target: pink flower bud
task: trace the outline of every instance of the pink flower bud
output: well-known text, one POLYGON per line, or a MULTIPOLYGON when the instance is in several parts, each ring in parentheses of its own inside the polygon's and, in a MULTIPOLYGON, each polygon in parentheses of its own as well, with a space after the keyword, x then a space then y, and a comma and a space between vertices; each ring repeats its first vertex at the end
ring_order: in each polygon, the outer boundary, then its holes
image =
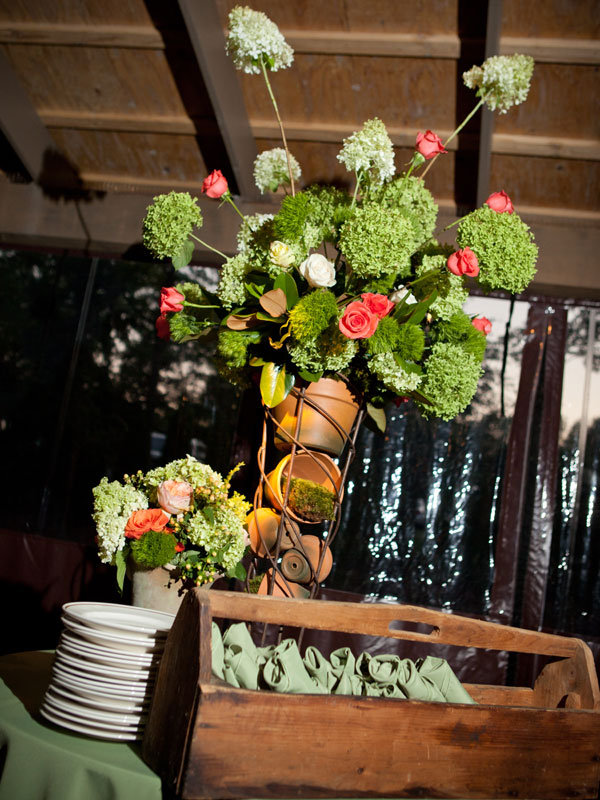
POLYGON ((511 198, 503 191, 492 193, 485 202, 493 211, 500 213, 513 213, 514 210, 511 198))
POLYGON ((416 148, 421 155, 427 160, 428 160, 441 153, 447 153, 439 136, 428 129, 425 133, 419 132, 416 138, 416 148))
POLYGON ((476 277, 479 273, 479 268, 477 256, 468 246, 457 251, 450 256, 447 261, 447 266, 450 272, 458 276, 465 275, 472 277, 476 277))
POLYGON ((491 322, 488 318, 484 317, 479 318, 477 317, 472 320, 472 324, 475 328, 483 333, 487 336, 491 332, 492 328, 491 322))
POLYGON ((215 199, 219 198, 228 191, 228 182, 220 170, 213 170, 213 172, 204 179, 202 186, 202 192, 206 194, 209 197, 215 199))

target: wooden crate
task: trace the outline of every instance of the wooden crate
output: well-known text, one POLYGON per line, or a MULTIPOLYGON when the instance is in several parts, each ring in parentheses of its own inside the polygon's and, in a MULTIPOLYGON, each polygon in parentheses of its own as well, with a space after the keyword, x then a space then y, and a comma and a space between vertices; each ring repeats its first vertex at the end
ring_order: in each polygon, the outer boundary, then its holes
POLYGON ((478 621, 418 607, 389 604, 363 604, 277 598, 197 589, 186 597, 168 639, 143 744, 143 758, 165 780, 165 786, 186 800, 205 798, 432 797, 441 798, 596 798, 600 773, 600 691, 591 653, 583 641, 478 621), (544 668, 532 688, 465 684, 478 706, 369 697, 297 695, 237 689, 211 677, 211 624, 213 618, 271 623, 324 630, 559 657, 544 668), (430 625, 431 633, 392 629, 396 621, 430 625))

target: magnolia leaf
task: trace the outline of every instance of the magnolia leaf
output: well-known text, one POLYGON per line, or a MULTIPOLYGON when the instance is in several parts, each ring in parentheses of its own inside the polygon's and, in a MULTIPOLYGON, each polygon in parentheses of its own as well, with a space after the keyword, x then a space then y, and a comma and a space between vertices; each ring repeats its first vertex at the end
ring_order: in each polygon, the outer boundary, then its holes
POLYGON ((382 433, 385 432, 387 423, 386 416, 384 409, 375 407, 371 404, 367 403, 366 407, 366 411, 368 415, 374 422, 377 427, 382 433))
POLYGON ((298 370, 299 377, 309 382, 315 382, 321 379, 323 372, 310 372, 306 370, 298 370))
POLYGON ((127 558, 129 551, 129 546, 126 544, 122 550, 115 551, 114 562, 117 569, 116 577, 119 593, 122 594, 126 569, 127 558))
POLYGON ((285 292, 280 288, 271 290, 260 297, 259 302, 262 308, 270 315, 275 318, 282 316, 287 311, 287 300, 285 292))
POLYGON ((186 240, 179 254, 172 258, 173 267, 177 270, 183 269, 185 267, 189 264, 192 258, 194 249, 194 243, 190 240, 186 240))
POLYGON ((252 314, 243 316, 230 314, 226 319, 226 325, 229 329, 238 331, 247 330, 256 327, 259 323, 256 314, 252 314))
POLYGON ((260 385, 262 400, 267 407, 271 408, 282 402, 287 396, 293 387, 295 380, 293 375, 287 373, 284 366, 269 362, 263 366, 261 374, 260 385))
POLYGON ((295 306, 299 299, 298 289, 294 278, 288 273, 280 273, 274 281, 274 288, 282 290, 285 294, 287 302, 287 310, 289 310, 295 306))
POLYGON ((258 320, 274 323, 282 323, 286 318, 282 316, 278 317, 274 317, 264 312, 258 311, 256 314, 257 321, 258 320))
POLYGON ((241 581, 245 581, 247 573, 244 565, 239 561, 233 568, 229 569, 226 573, 227 577, 231 578, 235 578, 241 581))
POLYGON ((255 356, 249 359, 249 365, 253 367, 257 367, 265 365, 268 362, 264 359, 261 357, 255 356))

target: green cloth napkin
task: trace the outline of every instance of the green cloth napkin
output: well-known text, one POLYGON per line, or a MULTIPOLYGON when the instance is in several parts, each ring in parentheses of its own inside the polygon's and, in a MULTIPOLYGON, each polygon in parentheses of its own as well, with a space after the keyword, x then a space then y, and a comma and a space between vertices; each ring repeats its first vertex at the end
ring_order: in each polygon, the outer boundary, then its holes
POLYGON ((418 671, 421 676, 429 678, 437 687, 447 702, 470 704, 475 704, 475 702, 462 685, 452 670, 449 664, 444 659, 431 656, 427 656, 418 663, 418 671))
POLYGON ((420 675, 414 662, 409 659, 402 659, 398 677, 398 684, 407 698, 416 700, 444 702, 445 698, 434 682, 428 677, 424 675, 420 675))
POLYGON ((262 676, 268 687, 278 692, 324 694, 330 692, 316 680, 311 677, 305 666, 295 639, 285 639, 274 650, 272 655, 265 663, 262 670, 262 676))
POLYGON ((324 657, 318 649, 313 646, 308 646, 305 652, 304 659, 304 664, 308 674, 330 693, 336 684, 337 679, 328 660, 324 657))

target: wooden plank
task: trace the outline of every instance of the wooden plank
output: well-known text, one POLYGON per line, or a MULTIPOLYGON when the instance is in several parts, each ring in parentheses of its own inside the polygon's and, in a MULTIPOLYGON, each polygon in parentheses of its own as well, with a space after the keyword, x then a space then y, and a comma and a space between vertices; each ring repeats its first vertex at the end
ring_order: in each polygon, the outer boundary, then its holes
POLYGON ((282 33, 295 52, 310 54, 365 55, 451 59, 457 58, 460 52, 460 40, 456 34, 425 34, 394 32, 315 30, 298 30, 284 28, 282 33))
POLYGON ((0 24, 0 42, 10 44, 40 44, 85 47, 101 47, 145 49, 164 49, 165 45, 162 35, 156 28, 146 25, 111 24, 57 23, 48 23, 37 21, 9 21, 3 20, 0 24))
POLYGON ((214 0, 206 0, 202 4, 189 0, 177 0, 207 89, 237 184, 238 191, 241 195, 250 199, 258 196, 253 176, 253 164, 256 157, 256 149, 234 67, 225 52, 225 42, 214 0))
MULTIPOLYGON (((196 126, 193 120, 184 115, 164 114, 126 114, 115 112, 99 112, 91 110, 46 109, 42 108, 38 112, 41 119, 48 128, 70 128, 80 130, 122 131, 169 134, 194 136, 196 132, 196 126)), ((216 127, 212 119, 202 119, 202 125, 216 127)))
POLYGON ((599 40, 546 38, 529 38, 510 36, 501 36, 499 54, 508 55, 515 53, 530 55, 538 62, 573 64, 583 64, 596 65, 600 64, 600 44, 599 40))
POLYGON ((284 797, 531 797, 560 800, 568 797, 595 798, 600 767, 600 715, 592 712, 460 705, 333 696, 279 695, 202 685, 196 720, 182 790, 184 800, 195 798, 284 797), (236 742, 250 738, 253 744, 250 757, 241 759, 236 742))
POLYGON ((32 178, 37 181, 43 173, 46 158, 53 152, 58 151, 54 141, 41 121, 28 97, 15 74, 9 61, 4 53, 0 50, 0 83, 3 93, 2 102, 0 106, 0 128, 32 178))

